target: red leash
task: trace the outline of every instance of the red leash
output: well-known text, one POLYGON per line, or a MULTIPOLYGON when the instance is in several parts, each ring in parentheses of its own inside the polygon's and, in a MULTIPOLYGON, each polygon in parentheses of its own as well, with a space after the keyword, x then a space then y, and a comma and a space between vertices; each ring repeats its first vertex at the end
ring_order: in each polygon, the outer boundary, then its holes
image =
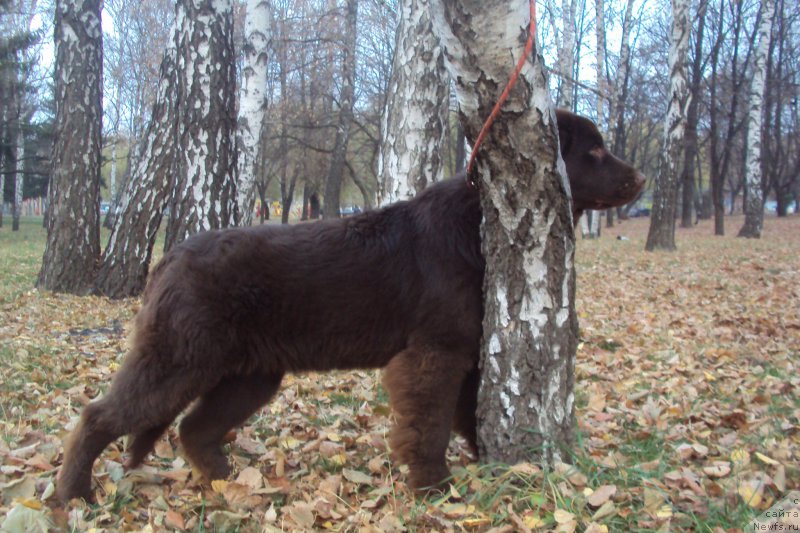
POLYGON ((470 177, 474 161, 479 148, 483 140, 495 119, 499 113, 500 109, 508 97, 517 80, 525 62, 532 52, 536 27, 536 15, 535 0, 530 0, 530 23, 529 34, 524 53, 520 58, 515 69, 504 90, 484 124, 473 147, 467 167, 467 181, 470 186, 475 187, 477 186, 476 182, 470 177))

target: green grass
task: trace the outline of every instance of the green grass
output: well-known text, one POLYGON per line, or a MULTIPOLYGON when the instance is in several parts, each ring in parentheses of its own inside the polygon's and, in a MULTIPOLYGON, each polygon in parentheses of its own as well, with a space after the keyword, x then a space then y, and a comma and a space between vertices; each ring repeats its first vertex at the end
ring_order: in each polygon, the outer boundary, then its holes
POLYGON ((0 304, 12 301, 25 291, 31 289, 39 271, 46 238, 46 232, 42 226, 42 217, 21 217, 19 231, 12 231, 10 217, 6 216, 4 220, 4 224, 0 231, 0 281, 0 304))

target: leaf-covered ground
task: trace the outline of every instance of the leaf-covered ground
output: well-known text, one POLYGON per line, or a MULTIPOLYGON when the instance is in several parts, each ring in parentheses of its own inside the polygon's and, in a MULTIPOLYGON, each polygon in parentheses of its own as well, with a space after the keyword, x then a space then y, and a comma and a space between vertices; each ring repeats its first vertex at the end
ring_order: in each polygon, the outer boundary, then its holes
MULTIPOLYGON (((596 241, 580 241, 577 253, 579 310, 582 340, 578 353, 576 393, 579 440, 571 463, 546 472, 533 463, 492 469, 475 465, 458 441, 453 441, 449 456, 455 475, 449 493, 426 499, 415 498, 406 488, 404 470, 390 463, 386 438, 391 416, 377 371, 288 377, 278 397, 231 438, 228 446, 235 472, 231 479, 206 487, 198 484, 182 456, 173 426, 141 469, 125 473, 123 442, 108 448, 94 467, 98 504, 61 507, 52 499, 53 479, 62 457, 61 440, 74 425, 81 407, 104 390, 124 354, 125 332, 139 302, 45 294, 32 289, 44 243, 41 227, 29 221, 17 235, 0 228, 0 529, 11 531, 69 530, 298 531, 524 531, 540 529, 571 531, 681 530, 720 531, 744 529, 751 517, 800 485, 800 218, 767 219, 764 238, 758 241, 712 237, 709 223, 678 232, 678 253, 644 253, 647 219, 626 221, 596 241)), ((734 233, 742 219, 728 219, 728 231, 734 233)))

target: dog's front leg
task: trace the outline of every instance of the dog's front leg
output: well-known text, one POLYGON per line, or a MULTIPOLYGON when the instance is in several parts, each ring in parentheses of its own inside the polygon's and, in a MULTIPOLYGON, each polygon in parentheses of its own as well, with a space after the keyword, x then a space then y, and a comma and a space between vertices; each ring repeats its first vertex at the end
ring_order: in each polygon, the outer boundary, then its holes
POLYGON ((386 367, 384 383, 389 395, 395 417, 395 424, 390 439, 393 456, 396 460, 409 466, 409 485, 416 490, 440 486, 450 475, 445 458, 461 386, 472 364, 470 358, 454 353, 424 346, 410 348, 395 356, 386 367))

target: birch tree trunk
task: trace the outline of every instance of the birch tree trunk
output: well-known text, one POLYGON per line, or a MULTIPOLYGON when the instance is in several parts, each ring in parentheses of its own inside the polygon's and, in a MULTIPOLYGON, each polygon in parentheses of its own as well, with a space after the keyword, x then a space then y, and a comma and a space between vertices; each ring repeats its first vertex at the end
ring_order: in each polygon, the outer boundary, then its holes
MULTIPOLYGON (((550 100, 539 50, 524 66, 520 78, 482 145, 475 176, 480 190, 484 222, 482 228, 482 253, 486 259, 484 329, 478 415, 479 450, 482 460, 509 462, 530 460, 532 454, 546 461, 565 459, 561 449, 573 441, 574 411, 574 360, 578 330, 574 306, 575 278, 573 264, 574 240, 567 179, 560 155, 555 117, 550 100)), ((431 0, 433 27, 445 52, 445 64, 456 83, 456 93, 467 138, 473 144, 481 127, 498 98, 524 48, 530 17, 528 0, 431 0)))
POLYGON ((52 161, 53 167, 47 221, 47 242, 36 286, 42 289, 80 294, 85 294, 91 289, 100 253, 99 234, 99 202, 102 120, 102 77, 103 57, 101 19, 101 0, 56 0, 54 39, 56 47, 55 72, 55 91, 56 113, 52 161))
POLYGON ((14 193, 12 219, 12 231, 19 231, 20 225, 20 219, 22 208, 24 180, 24 164, 25 154, 24 137, 21 119, 18 126, 15 153, 15 174, 14 193))
POLYGON ((573 82, 576 44, 575 27, 575 5, 573 0, 562 0, 562 14, 563 36, 561 42, 561 48, 558 52, 558 59, 561 82, 558 87, 558 91, 557 106, 570 110, 574 110, 573 93, 573 82))
POLYGON ((245 26, 244 62, 240 95, 237 145, 239 170, 238 199, 241 226, 251 226, 256 195, 255 182, 260 169, 259 160, 259 140, 266 104, 266 88, 271 30, 271 2, 266 0, 247 0, 245 26))
POLYGON ((346 159, 347 149, 353 117, 353 110, 355 93, 356 51, 358 0, 347 0, 345 8, 345 42, 343 47, 342 84, 338 122, 330 167, 325 184, 323 216, 327 218, 339 218, 340 197, 346 159))
POLYGON ((236 219, 236 177, 237 169, 235 147, 236 120, 235 53, 233 43, 233 0, 179 0, 176 14, 177 42, 178 101, 179 105, 178 142, 175 165, 175 185, 172 190, 165 246, 166 251, 192 234, 207 230, 233 226, 236 219))
POLYGON ((598 93, 596 105, 597 123, 602 129, 605 124, 605 103, 609 96, 608 81, 606 73, 606 46, 605 31, 604 0, 595 0, 595 9, 596 21, 595 25, 596 33, 596 84, 598 93))
POLYGON ((117 215, 98 272, 95 287, 96 292, 114 298, 123 298, 137 295, 144 289, 156 236, 170 192, 171 178, 175 170, 174 164, 176 149, 177 125, 179 121, 177 96, 178 86, 176 37, 180 34, 179 28, 173 27, 173 35, 161 61, 158 90, 148 125, 142 140, 138 145, 139 155, 130 161, 135 162, 122 192, 117 215))
POLYGON ((767 57, 769 53, 771 32, 775 9, 774 0, 762 0, 760 8, 761 16, 758 32, 758 45, 755 52, 755 61, 749 96, 750 108, 748 118, 748 124, 745 179, 746 197, 744 206, 745 216, 745 222, 738 234, 739 237, 760 238, 763 226, 764 209, 763 196, 761 158, 762 112, 766 83, 767 57))
POLYGON ((444 149, 446 140, 449 93, 449 79, 445 68, 442 50, 432 31, 428 0, 401 0, 392 71, 382 125, 382 141, 378 164, 379 204, 383 205, 410 198, 430 184, 444 178, 444 149))
MULTIPOLYGON (((595 25, 596 47, 596 82, 597 94, 596 107, 597 123, 603 131, 606 129, 605 110, 605 103, 609 96, 608 82, 608 78, 606 74, 606 50, 604 4, 604 0, 595 0, 595 25)), ((597 233, 591 232, 594 237, 600 237, 600 211, 597 212, 591 212, 592 222, 596 222, 597 233)), ((609 208, 606 212, 607 216, 606 220, 609 228, 613 226, 613 208, 609 208)))
POLYGON ((625 133, 624 112, 627 102, 630 59, 630 31, 632 16, 633 0, 628 0, 622 26, 619 63, 616 71, 612 97, 610 98, 611 114, 609 121, 609 144, 612 148, 612 152, 618 157, 625 159, 625 133))
POLYGON ((699 2, 697 17, 697 31, 695 39, 695 56, 692 63, 692 73, 687 114, 687 126, 685 138, 685 151, 682 178, 682 195, 681 228, 693 228, 692 213, 692 207, 694 203, 695 187, 695 168, 698 151, 698 135, 697 131, 699 116, 699 104, 702 97, 701 90, 703 54, 702 55, 704 37, 706 13, 709 2, 705 1, 699 2))
POLYGON ((689 15, 690 0, 672 0, 672 12, 671 39, 669 56, 670 78, 670 100, 664 128, 664 139, 660 158, 659 173, 655 182, 651 220, 645 249, 649 251, 658 250, 675 250, 675 217, 677 202, 677 193, 684 152, 684 141, 686 122, 687 77, 686 66, 691 25, 689 15))

